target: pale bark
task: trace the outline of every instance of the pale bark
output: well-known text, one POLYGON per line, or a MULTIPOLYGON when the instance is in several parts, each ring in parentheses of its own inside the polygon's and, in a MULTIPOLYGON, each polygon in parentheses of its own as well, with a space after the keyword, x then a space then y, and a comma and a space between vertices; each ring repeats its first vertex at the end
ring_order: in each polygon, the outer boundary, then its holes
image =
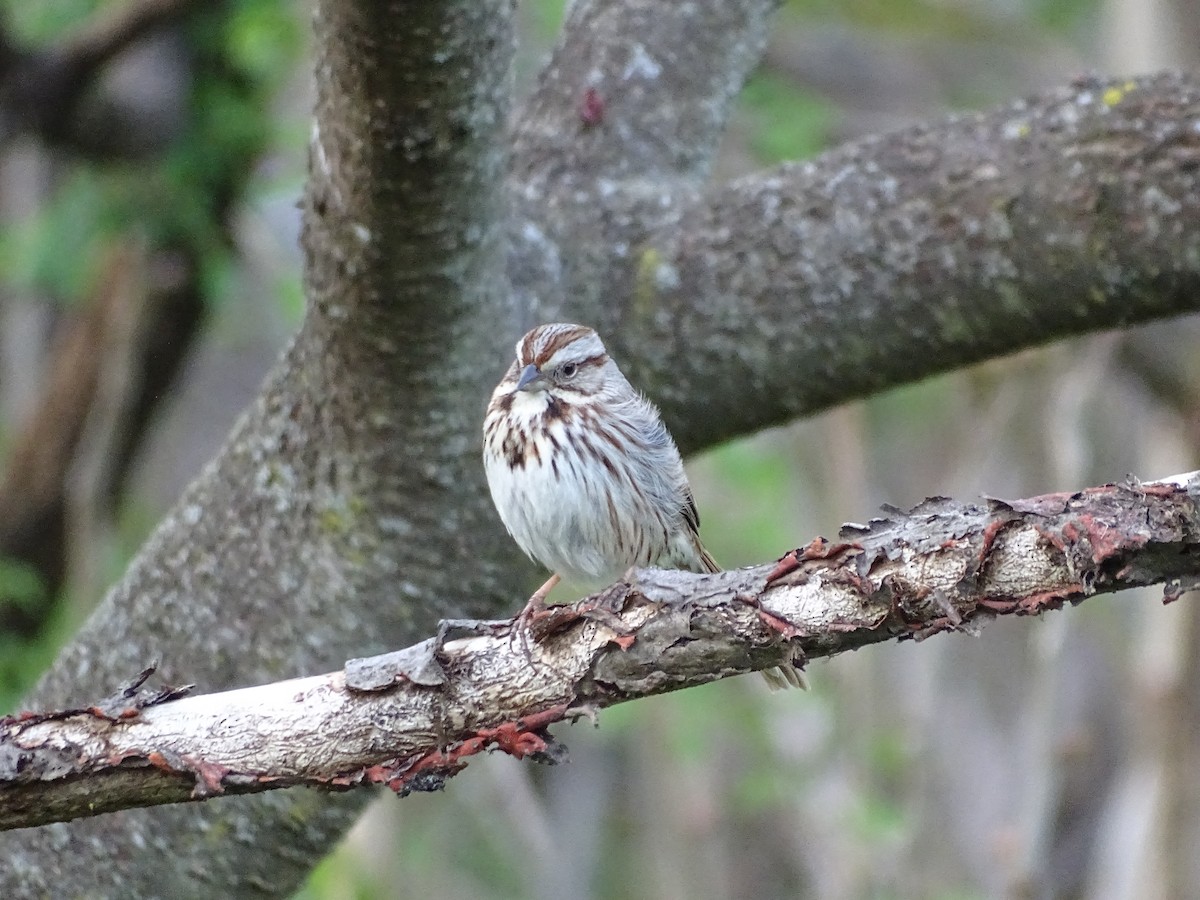
POLYGON ((838 543, 815 542, 773 563, 711 575, 648 569, 602 593, 554 611, 525 631, 512 621, 473 624, 471 637, 440 641, 434 637, 403 651, 351 662, 330 674, 181 699, 130 690, 94 707, 0 720, 0 829, 20 828, 134 807, 304 786, 338 790, 383 783, 399 794, 439 788, 479 751, 496 748, 520 757, 556 759, 558 746, 545 729, 554 722, 594 715, 606 706, 765 668, 796 665, 886 640, 924 639, 938 633, 977 630, 997 614, 1035 615, 1103 593, 1162 583, 1169 601, 1195 582, 1200 549, 1200 477, 1182 476, 1176 484, 1114 485, 1017 501, 966 507, 941 498, 843 531, 838 543))

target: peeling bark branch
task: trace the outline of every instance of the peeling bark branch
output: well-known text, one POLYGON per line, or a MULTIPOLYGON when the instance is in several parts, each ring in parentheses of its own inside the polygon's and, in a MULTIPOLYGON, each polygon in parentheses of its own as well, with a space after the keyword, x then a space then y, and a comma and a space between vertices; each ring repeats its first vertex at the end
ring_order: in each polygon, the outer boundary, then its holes
POLYGON ((1196 583, 1200 567, 1200 473, 1170 483, 1105 485, 1076 493, 964 505, 939 497, 860 526, 845 525, 836 544, 819 539, 771 564, 705 576, 650 568, 600 594, 550 612, 527 632, 513 634, 514 620, 473 624, 474 636, 440 642, 435 637, 400 652, 348 663, 340 672, 178 700, 176 691, 140 696, 137 685, 99 706, 47 715, 25 714, 0 721, 0 829, 19 828, 133 807, 306 785, 338 790, 380 782, 398 793, 439 788, 482 749, 555 760, 557 746, 545 728, 621 702, 778 665, 804 666, 805 661, 892 639, 922 639, 943 632, 974 631, 995 615, 1035 615, 1103 593, 1163 583, 1165 603, 1196 583))

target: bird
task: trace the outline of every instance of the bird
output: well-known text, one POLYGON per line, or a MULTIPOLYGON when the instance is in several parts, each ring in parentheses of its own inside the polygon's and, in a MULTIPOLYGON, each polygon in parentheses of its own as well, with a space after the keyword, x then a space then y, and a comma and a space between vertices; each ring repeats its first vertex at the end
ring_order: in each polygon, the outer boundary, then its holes
MULTIPOLYGON (((656 407, 625 378, 594 329, 579 324, 551 323, 532 328, 515 345, 515 358, 491 396, 484 420, 483 460, 490 493, 502 522, 521 550, 553 574, 529 599, 523 618, 543 609, 548 594, 563 577, 584 587, 597 588, 613 583, 632 567, 653 566, 702 573, 721 571, 699 538, 700 518, 679 452, 656 407)), ((764 674, 771 686, 801 685, 799 673, 789 666, 764 674)))

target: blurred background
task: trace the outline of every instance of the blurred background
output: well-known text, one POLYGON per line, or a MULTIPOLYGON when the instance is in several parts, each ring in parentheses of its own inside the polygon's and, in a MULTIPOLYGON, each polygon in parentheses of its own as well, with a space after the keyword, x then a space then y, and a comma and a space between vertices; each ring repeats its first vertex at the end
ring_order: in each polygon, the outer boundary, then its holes
MULTIPOLYGON (((303 890, 305 900, 425 897, 1179 898, 1200 896, 1200 622, 1192 599, 1166 607, 1150 592, 1093 599, 1067 614, 991 623, 982 634, 875 648, 810 665, 811 691, 770 694, 758 678, 740 678, 602 713, 599 726, 559 727, 572 763, 547 769, 497 756, 476 761, 438 796, 382 797, 303 890)), ((9 710, 189 480, 214 453, 303 314, 297 231, 311 100, 307 3, 146 1, 138 18, 124 2, 2 0, 0 51, 0 709, 9 710)), ((1149 479, 1197 468, 1200 386, 1197 321, 1179 321, 1062 343, 905 388, 719 448, 688 462, 709 548, 726 567, 766 560, 890 504, 913 505, 928 495, 1020 497, 1137 476, 1149 479)), ((1000 103, 1092 71, 1122 75, 1196 63, 1200 48, 1200 1, 1179 0, 791 0, 781 13, 764 63, 745 90, 716 168, 722 178, 812 153, 853 137, 1000 103)), ((562 15, 562 0, 524 0, 520 78, 525 84, 550 48, 562 15)))

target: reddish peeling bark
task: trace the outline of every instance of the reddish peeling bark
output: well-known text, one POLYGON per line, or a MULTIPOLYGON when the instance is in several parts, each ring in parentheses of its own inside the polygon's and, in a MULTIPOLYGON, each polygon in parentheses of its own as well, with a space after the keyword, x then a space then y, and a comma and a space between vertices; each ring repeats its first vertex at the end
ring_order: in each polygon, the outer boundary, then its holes
POLYGON ((995 615, 1036 615, 1104 593, 1152 584, 1165 584, 1167 601, 1195 582, 1200 548, 1200 478, 1184 484, 1110 485, 1019 501, 964 505, 940 497, 861 526, 845 526, 837 544, 817 539, 774 563, 709 576, 654 569, 578 603, 551 609, 515 640, 519 619, 473 625, 475 636, 445 642, 434 640, 375 659, 354 661, 337 673, 219 694, 181 698, 179 689, 144 690, 145 671, 134 685, 98 705, 50 713, 26 713, 0 720, 0 829, 25 827, 141 806, 268 791, 298 785, 344 790, 364 784, 384 784, 399 794, 439 788, 477 753, 494 748, 517 757, 556 761, 562 752, 545 728, 618 703, 753 670, 792 665, 887 640, 922 640, 943 632, 975 631, 995 615))

